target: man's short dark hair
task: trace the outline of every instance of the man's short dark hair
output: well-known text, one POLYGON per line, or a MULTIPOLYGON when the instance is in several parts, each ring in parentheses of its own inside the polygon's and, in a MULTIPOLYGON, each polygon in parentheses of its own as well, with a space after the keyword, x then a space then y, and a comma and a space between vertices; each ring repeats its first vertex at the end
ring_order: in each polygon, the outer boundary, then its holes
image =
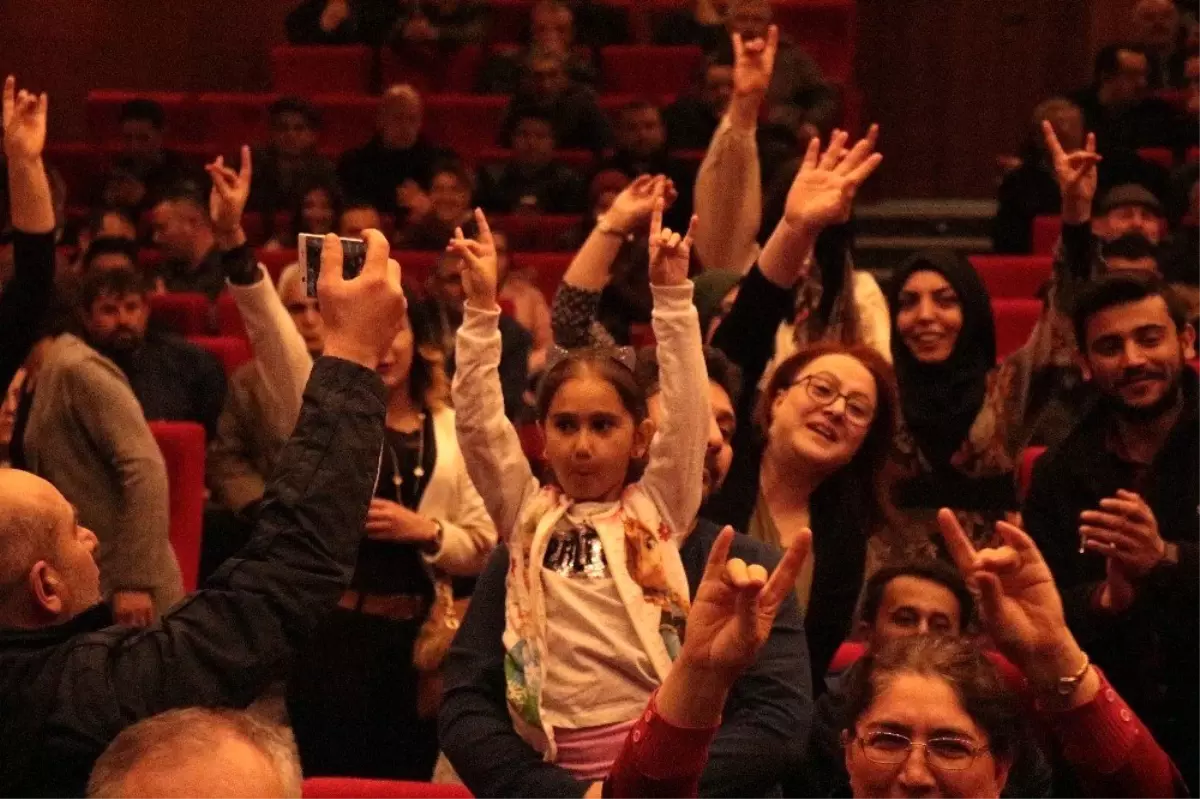
POLYGON ((205 218, 208 218, 208 205, 206 196, 199 184, 192 180, 181 180, 168 187, 160 197, 159 202, 179 202, 192 205, 200 209, 204 214, 205 218))
POLYGON ((316 107, 303 98, 295 96, 286 96, 273 101, 268 107, 268 117, 272 122, 284 114, 291 113, 298 114, 304 118, 308 126, 315 130, 320 128, 321 122, 320 114, 316 107))
POLYGON ((121 106, 119 114, 119 123, 132 120, 149 122, 156 130, 162 131, 165 124, 165 113, 163 107, 156 101, 146 98, 136 98, 126 102, 121 106))
POLYGON ((1115 258, 1126 260, 1139 260, 1147 258, 1151 258, 1158 262, 1159 254, 1159 248, 1143 235, 1132 231, 1102 245, 1102 254, 1106 259, 1115 258))
MULTIPOLYGON (((742 370, 720 350, 706 345, 703 349, 709 380, 720 386, 729 396, 732 404, 736 407, 742 390, 742 370)), ((659 377, 659 369, 656 346, 647 346, 638 351, 635 374, 648 397, 660 391, 659 377)))
POLYGON ((1114 270, 1087 284, 1076 298, 1072 314, 1073 325, 1079 350, 1085 354, 1087 350, 1086 330, 1089 320, 1098 313, 1112 307, 1134 303, 1155 296, 1161 296, 1166 303, 1170 317, 1178 330, 1182 330, 1187 322, 1187 307, 1164 280, 1158 274, 1142 270, 1114 270))
POLYGON ((102 296, 109 295, 120 297, 132 294, 137 294, 144 297, 148 293, 149 287, 148 283, 141 273, 133 269, 122 269, 94 270, 84 278, 80 295, 82 311, 86 314, 90 313, 95 301, 102 296))
POLYGON ((436 161, 430 172, 430 184, 432 185, 433 179, 442 174, 451 174, 464 186, 470 191, 474 192, 475 184, 474 177, 463 161, 457 158, 444 158, 436 161))
POLYGON ((1094 80, 1097 85, 1117 74, 1120 69, 1119 56, 1122 51, 1144 54, 1144 50, 1138 45, 1127 42, 1120 42, 1106 45, 1097 52, 1094 62, 1094 80))
POLYGON ((106 236, 97 238, 91 242, 83 257, 83 270, 86 274, 91 271, 92 264, 97 257, 108 255, 122 255, 129 259, 131 267, 136 267, 138 260, 138 247, 135 241, 118 237, 106 236))
POLYGON ((658 105, 645 98, 636 98, 624 104, 617 109, 616 118, 619 120, 623 119, 627 114, 647 110, 653 110, 661 116, 661 112, 658 105))
POLYGON ((93 236, 97 235, 103 225, 104 218, 110 215, 115 215, 120 217, 136 230, 138 226, 138 220, 130 210, 117 206, 105 206, 92 213, 88 221, 88 230, 93 236))
POLYGON ((895 579, 906 576, 939 584, 953 593, 959 604, 960 630, 965 630, 974 623, 975 611, 975 602, 963 578, 957 569, 946 562, 932 558, 914 560, 908 560, 885 566, 874 573, 865 584, 860 620, 873 627, 887 587, 895 579))

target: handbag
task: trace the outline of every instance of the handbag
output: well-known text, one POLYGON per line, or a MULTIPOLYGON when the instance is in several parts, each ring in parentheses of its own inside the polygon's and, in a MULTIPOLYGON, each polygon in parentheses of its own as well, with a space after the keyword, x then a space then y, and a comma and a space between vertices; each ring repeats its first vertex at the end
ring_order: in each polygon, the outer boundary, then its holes
POLYGON ((417 700, 417 715, 423 719, 435 718, 440 707, 443 689, 441 667, 469 605, 469 597, 455 598, 451 579, 445 575, 437 574, 434 581, 434 599, 429 613, 420 628, 413 649, 413 664, 418 673, 417 700))

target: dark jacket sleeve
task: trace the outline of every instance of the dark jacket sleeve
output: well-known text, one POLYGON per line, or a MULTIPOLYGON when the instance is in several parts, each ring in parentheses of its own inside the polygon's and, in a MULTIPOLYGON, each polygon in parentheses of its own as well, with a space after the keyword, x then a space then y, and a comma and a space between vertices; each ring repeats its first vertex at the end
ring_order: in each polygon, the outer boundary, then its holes
POLYGON ((581 797, 589 787, 563 768, 548 762, 516 733, 508 713, 502 636, 505 625, 506 578, 509 561, 507 546, 498 545, 478 579, 468 611, 450 649, 444 665, 444 696, 438 719, 438 733, 444 752, 467 787, 477 796, 500 797, 538 796, 543 797, 581 797))
MULTIPOLYGON (((798 765, 807 744, 813 709, 809 658, 802 619, 793 594, 787 598, 776 619, 769 638, 754 664, 734 684, 724 708, 721 726, 710 746, 708 763, 701 777, 700 796, 770 796, 777 788, 783 775, 798 765)), ((763 565, 770 573, 778 563, 780 556, 760 542, 743 535, 737 535, 730 555, 763 565)))
POLYGON ((501 361, 498 368, 504 399, 506 416, 511 420, 519 420, 526 405, 524 395, 528 380, 528 360, 532 345, 532 335, 511 318, 502 317, 500 324, 502 343, 501 361))
POLYGON ((349 578, 378 468, 385 409, 382 384, 376 375, 350 362, 325 358, 315 364, 296 431, 279 458, 280 465, 270 481, 252 541, 214 575, 206 585, 144 632, 116 626, 73 641, 58 689, 61 701, 71 703, 81 729, 106 741, 128 724, 172 708, 186 706, 245 706, 280 675, 289 656, 334 605, 349 578))
MULTIPOLYGON (((793 308, 793 292, 770 282, 756 263, 741 281, 738 295, 730 311, 715 332, 711 345, 724 352, 742 370, 744 385, 748 387, 756 386, 773 355, 776 332, 780 323, 787 319, 793 308)), ((753 396, 753 390, 742 393, 753 396)))
POLYGON ((214 441, 217 435, 217 423, 223 409, 227 393, 227 381, 223 366, 216 357, 205 351, 201 351, 195 365, 194 384, 193 390, 197 401, 196 413, 205 430, 207 443, 214 441))
POLYGON ((14 271, 12 278, 0 292, 0 391, 6 390, 34 344, 36 335, 53 295, 55 264, 54 233, 32 234, 15 230, 13 244, 14 271))

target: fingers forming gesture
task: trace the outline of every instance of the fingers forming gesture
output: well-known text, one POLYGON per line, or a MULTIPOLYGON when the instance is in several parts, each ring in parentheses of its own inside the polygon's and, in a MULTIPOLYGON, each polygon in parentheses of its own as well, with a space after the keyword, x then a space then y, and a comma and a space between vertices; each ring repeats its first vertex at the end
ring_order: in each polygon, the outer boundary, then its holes
POLYGON ((732 44, 734 53, 733 86, 735 94, 743 96, 754 95, 760 98, 766 93, 772 77, 778 46, 779 35, 777 26, 772 25, 768 27, 766 39, 754 39, 746 42, 740 33, 732 33, 732 44))
POLYGON ((877 168, 883 159, 882 155, 874 151, 879 126, 872 125, 868 135, 850 148, 846 147, 849 137, 848 132, 835 130, 825 151, 821 153, 819 140, 815 138, 810 142, 801 166, 787 197, 784 218, 790 225, 817 232, 829 225, 843 222, 849 218, 858 188, 877 168))
POLYGON ((32 160, 41 157, 45 145, 48 113, 48 98, 45 92, 35 95, 23 89, 17 92, 15 76, 9 75, 5 81, 3 91, 3 101, 4 153, 10 160, 32 160))
POLYGON ((699 218, 693 214, 686 233, 683 237, 667 228, 662 228, 662 217, 665 204, 661 196, 656 199, 652 215, 649 240, 649 268, 651 284, 661 286, 680 285, 687 282, 694 231, 699 218))
POLYGON ((252 166, 250 146, 243 145, 241 149, 241 164, 237 172, 225 165, 223 156, 219 156, 204 168, 212 180, 212 188, 210 192, 210 217, 217 231, 225 233, 235 230, 241 223, 242 216, 250 193, 252 178, 252 166))
POLYGON ((644 225, 653 212, 656 199, 662 196, 664 207, 669 208, 674 202, 678 195, 672 180, 662 175, 640 175, 617 195, 606 214, 609 220, 617 229, 629 232, 644 225))
POLYGON ((483 211, 477 208, 473 213, 478 229, 478 237, 474 240, 465 238, 461 227, 456 228, 454 237, 449 243, 446 251, 457 255, 463 259, 465 268, 462 274, 463 287, 469 303, 478 309, 490 310, 495 308, 498 289, 498 258, 493 236, 483 211))
POLYGON ((798 575, 811 547, 811 532, 805 528, 795 539, 772 574, 768 577, 765 567, 755 564, 748 565, 740 558, 728 559, 735 532, 726 526, 716 539, 687 619, 687 630, 681 658, 686 658, 690 665, 733 677, 753 663, 768 637, 782 604, 794 587, 798 575))
POLYGON ((1096 140, 1093 132, 1087 135, 1084 149, 1066 153, 1062 147, 1051 123, 1045 120, 1041 123, 1047 149, 1050 153, 1057 181, 1064 200, 1091 201, 1095 195, 1098 181, 1097 164, 1103 159, 1096 151, 1096 140))

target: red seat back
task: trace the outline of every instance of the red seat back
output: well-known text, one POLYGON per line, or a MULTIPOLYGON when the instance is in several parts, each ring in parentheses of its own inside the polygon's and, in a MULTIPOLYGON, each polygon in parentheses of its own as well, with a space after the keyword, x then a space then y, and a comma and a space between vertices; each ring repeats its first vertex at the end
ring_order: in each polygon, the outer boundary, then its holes
POLYGON ((200 562, 205 494, 205 430, 194 422, 152 421, 148 425, 162 453, 166 465, 169 487, 170 541, 180 567, 185 591, 190 592, 196 589, 200 562))
POLYGON ((320 112, 322 124, 320 139, 322 146, 341 151, 362 145, 374 135, 377 121, 379 101, 377 97, 330 94, 312 96, 311 101, 320 112))
POLYGON ((1002 359, 1026 344, 1041 314, 1042 301, 1034 299, 1008 298, 997 298, 992 300, 993 313, 995 318, 997 358, 1002 359))
POLYGON ((221 362, 228 378, 232 376, 235 371, 252 357, 249 342, 244 338, 236 336, 223 336, 189 336, 187 340, 192 343, 203 348, 218 358, 221 362))
POLYGON ((534 283, 542 292, 549 302, 551 302, 573 257, 572 253, 513 253, 512 258, 514 270, 520 270, 529 274, 534 283))
POLYGON ((165 121, 164 130, 164 141, 169 147, 180 143, 205 141, 207 132, 202 125, 192 96, 182 92, 153 92, 114 90, 93 90, 88 92, 85 104, 86 125, 89 141, 102 144, 117 143, 120 139, 119 109, 127 102, 134 99, 148 99, 156 101, 163 109, 165 121))
POLYGON ((473 795, 463 785, 340 777, 311 777, 304 780, 302 795, 306 799, 418 799, 425 797, 432 799, 472 799, 473 795))
POLYGON ((248 338, 244 323, 236 303, 229 292, 224 292, 219 296, 216 304, 217 324, 218 335, 224 337, 234 337, 244 339, 248 338))
POLYGON ((208 128, 211 138, 222 152, 235 153, 241 145, 265 141, 268 137, 268 123, 267 106, 280 96, 270 93, 266 94, 207 92, 198 95, 196 102, 208 128))
POLYGON ((1137 153, 1142 160, 1158 165, 1167 170, 1173 169, 1174 163, 1174 156, 1171 150, 1165 147, 1138 148, 1137 153))
POLYGON ((481 150, 496 143, 507 104, 509 98, 502 96, 486 96, 466 94, 444 94, 425 97, 424 120, 424 134, 429 140, 456 151, 460 155, 469 159, 481 150))
POLYGON ((274 282, 278 283, 279 276, 286 267, 298 260, 297 250, 291 249, 282 249, 272 250, 258 249, 256 253, 256 258, 267 270, 274 282))
POLYGON ((1057 215, 1041 215, 1034 218, 1032 234, 1032 254, 1053 254, 1054 248, 1061 234, 1062 224, 1061 217, 1057 215))
POLYGON ((343 92, 362 95, 369 91, 374 58, 372 50, 365 46, 303 46, 279 45, 272 48, 270 53, 272 86, 277 92, 305 95, 321 92, 343 92))
POLYGON ((181 336, 205 335, 209 332, 210 304, 207 297, 203 294, 178 292, 152 295, 150 299, 151 313, 151 320, 181 336))
POLYGON ((1052 265, 1052 257, 1048 255, 1014 256, 1008 255, 972 255, 968 259, 980 276, 991 298, 1035 298, 1044 283, 1051 277, 1052 265))
POLYGON ((1032 480, 1033 472, 1036 462, 1046 451, 1046 447, 1038 446, 1031 446, 1022 451, 1018 474, 1018 491, 1021 499, 1027 496, 1032 480))
POLYGON ((490 222, 493 229, 503 231, 508 237, 509 252, 525 251, 542 252, 561 250, 560 243, 564 235, 580 226, 582 217, 574 214, 496 214, 490 222))
POLYGON ((601 72, 604 91, 610 93, 632 93, 642 95, 660 95, 664 93, 683 93, 692 85, 703 61, 703 54, 699 47, 689 46, 613 45, 601 49, 601 72))
POLYGON ((427 281, 432 273, 441 254, 435 251, 393 250, 390 257, 397 261, 401 267, 403 281, 407 291, 409 286, 423 292, 427 281))
POLYGON ((485 49, 480 45, 467 45, 437 58, 430 58, 428 52, 420 49, 409 51, 383 47, 381 54, 381 67, 382 85, 385 89, 394 83, 410 83, 423 94, 444 92, 453 93, 474 91, 478 74, 485 57, 485 49))

